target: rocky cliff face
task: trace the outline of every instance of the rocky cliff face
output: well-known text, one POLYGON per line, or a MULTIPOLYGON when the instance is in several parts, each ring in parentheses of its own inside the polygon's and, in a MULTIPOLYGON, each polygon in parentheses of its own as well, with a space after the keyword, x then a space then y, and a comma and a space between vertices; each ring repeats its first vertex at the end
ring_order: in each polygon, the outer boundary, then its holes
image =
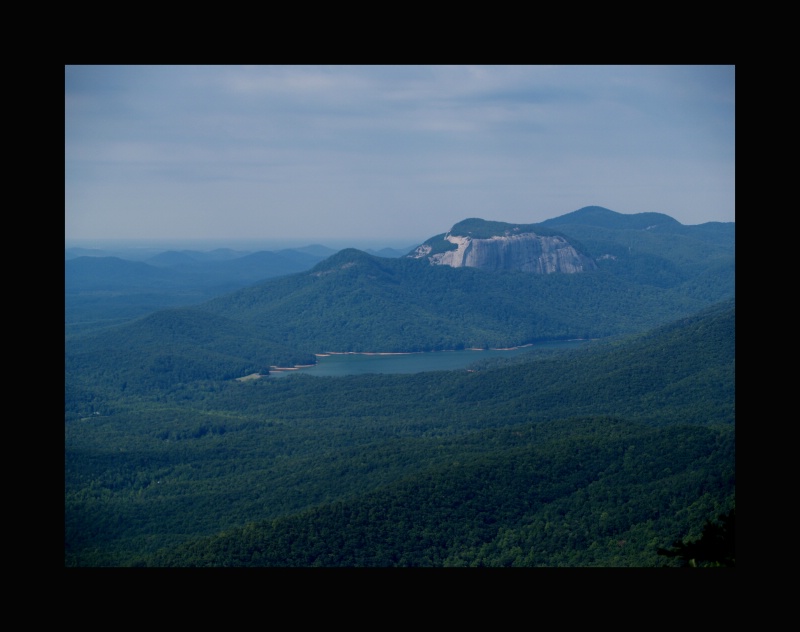
POLYGON ((452 267, 474 267, 493 271, 506 270, 522 271, 542 274, 559 273, 576 273, 597 269, 596 263, 589 257, 579 252, 563 235, 538 234, 525 227, 516 226, 503 231, 504 234, 477 238, 473 236, 448 233, 443 236, 429 240, 407 256, 414 258, 427 258, 432 265, 448 265, 452 267))

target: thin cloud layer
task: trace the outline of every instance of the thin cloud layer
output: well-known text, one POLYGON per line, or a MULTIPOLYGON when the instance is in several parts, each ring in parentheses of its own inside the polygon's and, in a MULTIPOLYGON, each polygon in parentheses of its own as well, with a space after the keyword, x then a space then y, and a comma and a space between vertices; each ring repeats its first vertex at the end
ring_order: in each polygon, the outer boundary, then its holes
POLYGON ((465 217, 532 223, 567 213, 587 205, 600 205, 622 213, 663 212, 686 224, 735 220, 735 68, 731 66, 550 66, 451 66, 256 66, 66 66, 65 71, 65 235, 68 240, 115 239, 356 239, 413 243, 445 230, 465 217))

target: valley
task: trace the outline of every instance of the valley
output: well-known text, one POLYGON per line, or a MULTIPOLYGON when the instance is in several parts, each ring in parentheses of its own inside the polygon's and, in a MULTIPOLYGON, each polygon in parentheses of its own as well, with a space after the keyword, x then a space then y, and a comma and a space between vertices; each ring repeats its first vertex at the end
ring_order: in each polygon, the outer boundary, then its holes
MULTIPOLYGON (((202 267, 161 267, 129 261, 81 261, 65 275, 65 563, 66 567, 183 566, 563 566, 650 567, 687 565, 689 560, 662 554, 677 543, 697 543, 709 524, 723 524, 735 511, 735 234, 733 224, 685 226, 662 214, 623 215, 600 207, 588 207, 534 226, 467 220, 428 240, 426 254, 383 257, 348 247, 314 260, 297 256, 301 268, 287 273, 272 256, 255 257, 250 264, 217 266, 230 256, 190 255, 202 267), (519 235, 542 235, 569 254, 563 268, 530 262, 551 252, 537 236, 520 248, 519 235), (461 249, 461 265, 428 255, 461 249), (491 241, 470 260, 467 242, 491 241), (465 233, 455 250, 443 236, 465 233)), ((699 559, 699 565, 730 565, 727 559, 699 559)), ((158 261, 186 261, 186 256, 157 257, 158 261)))

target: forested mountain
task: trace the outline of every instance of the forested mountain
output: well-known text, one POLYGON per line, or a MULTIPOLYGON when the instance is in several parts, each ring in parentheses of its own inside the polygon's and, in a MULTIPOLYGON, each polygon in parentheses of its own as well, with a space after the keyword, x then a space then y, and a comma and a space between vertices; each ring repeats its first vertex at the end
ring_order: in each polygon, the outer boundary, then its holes
MULTIPOLYGON (((376 257, 355 249, 343 249, 305 272, 267 280, 191 307, 164 313, 99 334, 69 339, 67 366, 80 362, 80 373, 92 381, 107 383, 115 376, 130 389, 151 388, 153 365, 173 367, 174 375, 202 379, 226 379, 239 370, 314 363, 314 354, 327 351, 389 352, 518 346, 541 340, 596 339, 641 331, 695 312, 708 305, 734 295, 735 275, 733 246, 715 246, 687 239, 672 248, 668 237, 644 238, 650 246, 620 255, 619 264, 577 274, 533 274, 511 271, 490 271, 469 267, 431 266, 425 259, 376 257), (119 340, 126 340, 125 351, 151 348, 161 358, 121 364, 116 360, 119 340)), ((627 231, 612 233, 594 244, 600 253, 630 239, 627 231)))
POLYGON ((66 424, 66 565, 442 565, 645 566, 678 564, 656 552, 679 540, 698 538, 705 524, 732 509, 735 496, 735 306, 729 302, 642 335, 597 344, 581 350, 476 371, 318 378, 296 375, 281 380, 201 382, 128 396, 97 395, 95 412, 66 424))
POLYGON ((666 214, 649 212, 645 213, 623 214, 598 206, 588 206, 567 214, 543 221, 541 225, 570 234, 579 227, 592 227, 606 230, 629 231, 647 231, 660 234, 680 235, 708 242, 730 251, 734 249, 735 229, 735 222, 710 222, 694 225, 684 225, 666 214))
MULTIPOLYGON (((71 248, 65 249, 65 331, 68 336, 100 330, 132 320, 162 309, 196 304, 263 280, 308 270, 320 261, 336 253, 337 249, 316 245, 272 251, 247 252, 223 248, 208 251, 186 250, 169 250, 152 253, 147 249, 106 251, 95 249, 71 248)), ((409 249, 383 248, 369 253, 379 257, 390 258, 403 256, 409 249)))
POLYGON ((572 566, 633 567, 670 565, 653 543, 681 540, 699 516, 721 516, 733 508, 735 435, 730 429, 677 427, 655 430, 613 419, 594 418, 553 423, 540 429, 518 428, 510 432, 492 431, 481 433, 480 439, 495 448, 480 454, 449 453, 453 460, 358 497, 324 505, 278 519, 249 524, 208 538, 199 538, 136 560, 135 565, 169 566, 350 567, 433 566, 437 567, 572 566), (514 438, 515 432, 527 439, 514 438))
POLYGON ((732 295, 732 284, 735 278, 735 224, 714 222, 697 225, 683 225, 667 215, 656 213, 625 215, 600 207, 587 207, 541 223, 579 241, 590 251, 601 268, 619 278, 664 288, 681 287, 686 294, 699 298, 710 296, 720 297, 719 288, 732 295))
MULTIPOLYGON (((574 273, 535 274, 522 270, 434 265, 426 258, 383 258, 355 249, 343 249, 301 270, 220 292, 224 283, 239 284, 269 256, 247 258, 222 251, 200 255, 175 251, 148 263, 98 257, 66 260, 65 415, 65 565, 70 566, 677 566, 686 561, 664 552, 697 551, 696 540, 735 514, 735 254, 733 224, 684 226, 662 214, 621 215, 598 207, 589 207, 533 227, 563 237, 597 266, 574 273), (330 378, 294 375, 279 379, 236 380, 278 366, 310 363, 323 351, 420 351, 529 345, 532 350, 511 360, 475 363, 469 370, 330 378), (541 354, 537 341, 593 339, 577 350, 541 354)), ((469 219, 464 225, 480 232, 503 223, 469 219)))

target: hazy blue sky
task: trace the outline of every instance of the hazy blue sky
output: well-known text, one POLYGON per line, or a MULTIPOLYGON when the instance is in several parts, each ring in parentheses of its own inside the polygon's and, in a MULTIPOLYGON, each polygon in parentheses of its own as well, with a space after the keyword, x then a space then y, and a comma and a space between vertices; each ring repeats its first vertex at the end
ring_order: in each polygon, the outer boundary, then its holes
POLYGON ((722 66, 66 66, 65 71, 65 236, 67 240, 116 239, 301 239, 310 243, 340 240, 417 243, 471 217, 518 223, 535 223, 595 204, 621 213, 662 212, 685 224, 735 220, 735 67, 722 66))

